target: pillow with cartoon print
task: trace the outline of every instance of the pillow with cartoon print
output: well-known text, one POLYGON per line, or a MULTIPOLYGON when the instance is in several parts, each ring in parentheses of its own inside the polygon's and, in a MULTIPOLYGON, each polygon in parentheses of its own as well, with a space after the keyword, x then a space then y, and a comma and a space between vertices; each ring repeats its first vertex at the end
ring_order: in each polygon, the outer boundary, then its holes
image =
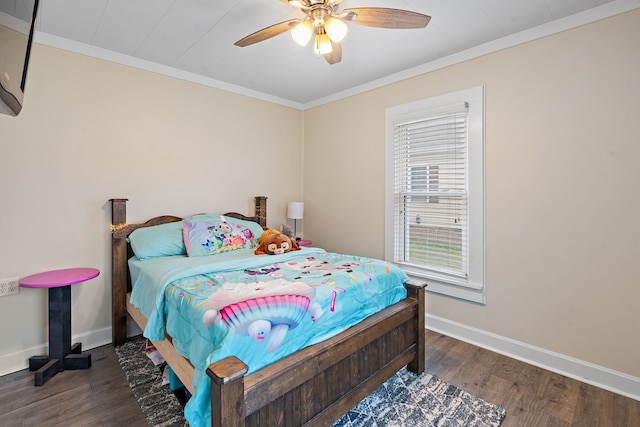
POLYGON ((233 221, 227 221, 223 218, 218 220, 208 221, 195 221, 188 219, 183 220, 183 238, 187 255, 191 257, 198 256, 214 255, 219 253, 246 248, 250 248, 254 246, 256 237, 254 233, 251 229, 233 221))

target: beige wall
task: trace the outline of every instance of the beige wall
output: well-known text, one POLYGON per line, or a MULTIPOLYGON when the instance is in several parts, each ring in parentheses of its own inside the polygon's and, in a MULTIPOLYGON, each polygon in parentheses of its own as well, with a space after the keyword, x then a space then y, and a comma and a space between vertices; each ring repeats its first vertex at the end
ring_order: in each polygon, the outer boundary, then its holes
MULTIPOLYGON (((129 198, 129 221, 141 221, 160 214, 186 215, 206 211, 252 213, 253 195, 268 195, 269 224, 275 226, 285 221, 286 201, 302 198, 302 112, 214 89, 51 48, 36 45, 32 53, 24 109, 18 117, 0 116, 0 278, 21 277, 46 270, 79 266, 95 266, 103 272, 98 278, 72 288, 73 310, 72 335, 88 347, 111 341, 110 251, 109 244, 110 198, 129 198)), ((0 343, 0 374, 23 368, 29 355, 46 353, 46 290, 21 289, 19 295, 0 298, 0 343)))
POLYGON ((328 249, 378 257, 384 257, 384 108, 479 85, 485 85, 486 119, 486 268, 487 304, 482 306, 428 294, 428 314, 640 378, 640 331, 638 269, 640 258, 639 141, 640 58, 636 41, 640 40, 640 11, 635 11, 502 51, 306 111, 304 146, 305 237, 328 249))

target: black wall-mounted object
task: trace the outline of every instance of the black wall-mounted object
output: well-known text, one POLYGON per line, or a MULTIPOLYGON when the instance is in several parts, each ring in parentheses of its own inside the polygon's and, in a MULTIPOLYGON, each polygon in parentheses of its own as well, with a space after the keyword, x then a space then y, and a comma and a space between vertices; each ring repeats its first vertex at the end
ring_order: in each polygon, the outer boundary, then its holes
POLYGON ((20 2, 0 2, 0 113, 17 116, 22 110, 28 65, 35 31, 35 24, 38 11, 39 0, 20 2))

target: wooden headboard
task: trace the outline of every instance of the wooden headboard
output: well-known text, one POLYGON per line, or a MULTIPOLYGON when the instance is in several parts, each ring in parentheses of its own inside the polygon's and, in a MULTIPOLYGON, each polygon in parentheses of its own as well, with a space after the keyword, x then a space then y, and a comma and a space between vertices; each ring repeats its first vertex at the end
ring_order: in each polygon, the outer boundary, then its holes
MULTIPOLYGON (((127 241, 128 236, 136 229, 146 227, 180 221, 181 217, 167 215, 155 217, 143 223, 133 224, 128 224, 126 220, 126 203, 129 199, 110 199, 112 206, 111 232, 112 236, 112 342, 115 347, 122 344, 126 341, 127 319, 127 295, 131 289, 130 275, 128 268, 128 260, 134 253, 127 241)), ((266 225, 267 213, 266 196, 255 196, 255 216, 248 216, 235 212, 228 212, 223 215, 235 218, 257 222, 265 229, 266 225)))

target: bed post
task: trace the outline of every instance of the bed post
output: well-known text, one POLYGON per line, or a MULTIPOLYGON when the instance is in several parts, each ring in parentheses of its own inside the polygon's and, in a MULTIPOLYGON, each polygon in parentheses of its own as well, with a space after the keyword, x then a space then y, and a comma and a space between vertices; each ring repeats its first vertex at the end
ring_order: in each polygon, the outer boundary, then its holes
POLYGON ((126 235, 123 229, 127 226, 126 219, 126 203, 128 199, 111 199, 112 207, 112 219, 111 224, 112 244, 112 343, 115 347, 121 345, 126 341, 127 318, 126 302, 127 290, 127 271, 126 267, 127 259, 127 252, 126 235))
POLYGON ((211 405, 212 427, 241 427, 245 425, 244 382, 244 376, 248 370, 248 366, 235 357, 230 356, 209 366, 206 371, 211 380, 211 405))
POLYGON ((416 354, 415 359, 410 362, 407 366, 408 370, 419 375, 425 371, 425 347, 426 343, 425 336, 425 321, 426 299, 425 291, 426 283, 413 283, 409 282, 405 284, 409 297, 416 299, 418 302, 417 308, 418 312, 415 319, 416 341, 416 354))
POLYGON ((259 223, 263 228, 266 227, 267 219, 267 204, 266 206, 267 196, 255 196, 255 216, 259 219, 259 223))

